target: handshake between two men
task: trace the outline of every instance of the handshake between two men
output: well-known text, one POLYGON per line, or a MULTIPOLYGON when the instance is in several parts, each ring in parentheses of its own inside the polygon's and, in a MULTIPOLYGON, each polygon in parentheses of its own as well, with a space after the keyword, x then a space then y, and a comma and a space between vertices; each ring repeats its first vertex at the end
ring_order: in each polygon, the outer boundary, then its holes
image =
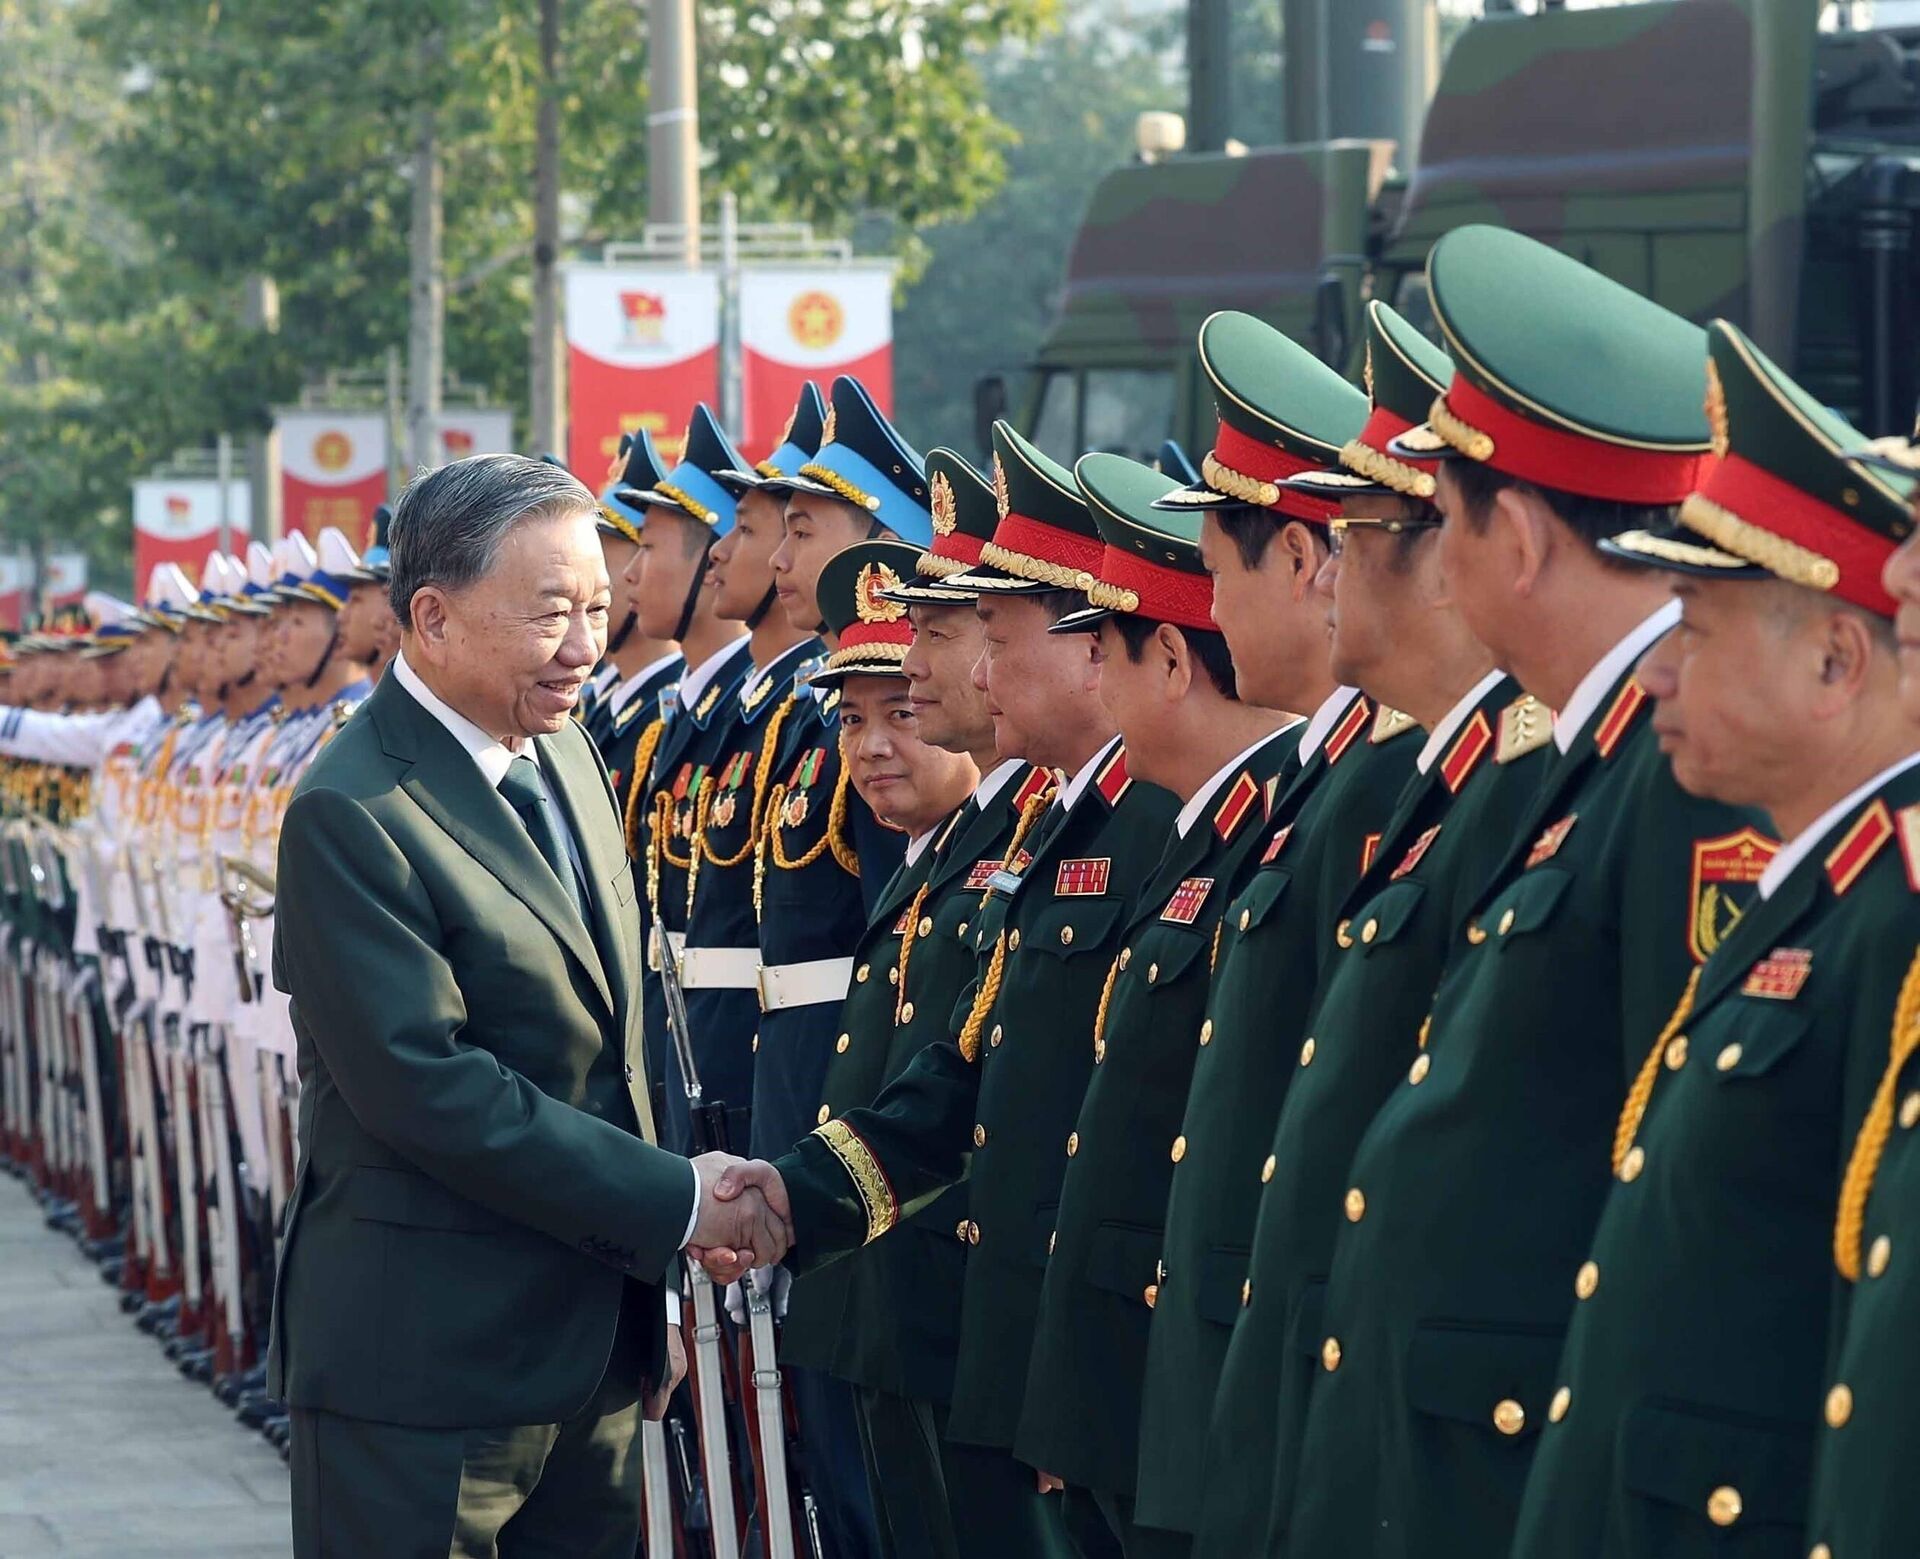
POLYGON ((692 1159, 701 1186, 698 1214, 687 1248, 688 1257, 698 1261, 714 1281, 723 1285, 738 1280, 750 1269, 779 1263, 794 1242, 791 1208, 784 1184, 775 1167, 762 1160, 745 1160, 723 1152, 711 1152, 692 1159))

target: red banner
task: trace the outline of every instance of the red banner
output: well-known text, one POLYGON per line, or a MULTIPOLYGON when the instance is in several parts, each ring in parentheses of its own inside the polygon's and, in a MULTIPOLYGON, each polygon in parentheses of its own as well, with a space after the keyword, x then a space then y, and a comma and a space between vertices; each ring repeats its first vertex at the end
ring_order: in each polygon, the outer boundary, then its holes
POLYGON ((28 588, 32 572, 31 563, 27 558, 16 556, 0 556, 0 628, 17 631, 23 626, 28 600, 28 588))
POLYGON ((567 464, 590 486, 600 489, 622 433, 644 429, 652 433, 667 460, 677 459, 694 404, 718 399, 719 290, 711 273, 629 266, 584 265, 570 268, 566 277, 566 326, 569 352, 570 424, 567 464))
MULTIPOLYGON (((176 562, 197 584, 206 558, 219 546, 220 509, 218 480, 201 478, 173 480, 150 478, 134 482, 133 509, 135 539, 133 576, 143 587, 157 564, 176 562)), ((232 480, 227 490, 230 550, 242 551, 250 531, 250 490, 245 480, 232 480)))
POLYGON ((477 408, 444 412, 439 422, 439 448, 433 462, 435 466, 476 455, 512 452, 512 415, 508 410, 477 408))
POLYGON ((88 559, 82 553, 57 553, 47 556, 45 574, 40 585, 40 592, 49 613, 83 604, 88 588, 88 559))
POLYGON ((312 538, 329 525, 338 528, 352 541, 365 535, 374 509, 388 498, 388 446, 386 417, 381 413, 302 410, 280 412, 282 526, 285 533, 301 532, 312 538))
POLYGON ((890 265, 865 268, 833 267, 751 269, 742 274, 740 294, 744 427, 736 431, 739 448, 751 460, 763 459, 777 447, 803 382, 812 378, 825 389, 833 377, 845 374, 860 380, 884 414, 892 416, 892 269, 890 265))

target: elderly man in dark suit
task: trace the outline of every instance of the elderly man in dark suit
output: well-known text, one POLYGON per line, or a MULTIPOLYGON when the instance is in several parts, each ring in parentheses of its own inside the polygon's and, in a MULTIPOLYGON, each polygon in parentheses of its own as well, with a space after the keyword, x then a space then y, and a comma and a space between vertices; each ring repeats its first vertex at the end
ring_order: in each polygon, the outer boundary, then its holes
POLYGON ((280 855, 275 979, 291 998, 302 1085, 299 1165, 275 1303, 270 1380, 293 1411, 294 1550, 298 1556, 633 1555, 639 1529, 637 1421, 659 1407, 684 1366, 663 1315, 682 1247, 720 1245, 757 1264, 781 1258, 787 1230, 763 1209, 709 1195, 721 1159, 686 1161, 655 1147, 643 1056, 635 885, 603 766, 570 713, 605 644, 610 594, 590 492, 561 469, 510 455, 457 461, 414 482, 391 524, 391 594, 403 650, 376 692, 313 764, 287 814, 280 855))

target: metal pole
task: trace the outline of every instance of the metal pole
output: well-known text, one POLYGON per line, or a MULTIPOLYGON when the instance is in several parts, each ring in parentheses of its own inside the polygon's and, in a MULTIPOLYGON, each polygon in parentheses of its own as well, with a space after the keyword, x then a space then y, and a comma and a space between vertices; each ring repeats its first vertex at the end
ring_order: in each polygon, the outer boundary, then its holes
POLYGON ((222 432, 217 436, 216 461, 218 492, 218 551, 224 555, 232 555, 231 527, 232 440, 229 434, 222 432))
POLYGON ((720 417, 723 426, 735 432, 736 437, 751 438, 751 431, 742 426, 743 403, 741 349, 739 232, 738 197, 733 191, 723 191, 720 200, 721 333, 720 417))
MULTIPOLYGON (((271 545, 280 538, 282 526, 280 479, 280 444, 277 426, 263 433, 248 434, 244 444, 244 464, 250 492, 250 530, 271 545)), ((279 299, 275 281, 262 273, 247 277, 243 318, 249 328, 277 334, 279 326, 279 299)))
POLYGON ((696 269, 700 261, 697 90, 694 0, 647 0, 649 35, 649 65, 648 162, 650 223, 675 226, 683 233, 685 262, 696 269))
POLYGON ((535 148, 535 228, 530 376, 530 448, 559 451, 566 446, 558 265, 561 236, 560 183, 561 0, 540 0, 540 69, 535 148))
POLYGON ((1223 149, 1231 130, 1231 77, 1230 8, 1227 0, 1190 0, 1188 17, 1189 113, 1188 149, 1195 152, 1217 152, 1223 149))
POLYGON ((386 359, 386 414, 388 437, 388 485, 390 498, 397 496, 408 478, 404 452, 403 389, 401 354, 398 347, 389 347, 386 359))
MULTIPOLYGON (((438 138, 436 108, 429 97, 416 108, 410 248, 410 320, 408 406, 408 459, 412 468, 440 464, 439 436, 444 376, 445 277, 443 255, 444 207, 444 170, 438 138)), ((425 35, 420 44, 421 74, 427 81, 437 80, 444 61, 444 38, 436 32, 425 35)))

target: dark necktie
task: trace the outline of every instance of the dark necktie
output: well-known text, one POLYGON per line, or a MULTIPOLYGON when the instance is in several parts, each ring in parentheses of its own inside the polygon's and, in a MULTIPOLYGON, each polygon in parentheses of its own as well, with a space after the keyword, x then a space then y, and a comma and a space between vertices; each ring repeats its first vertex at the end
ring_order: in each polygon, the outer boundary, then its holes
POLYGON ((554 873, 584 924, 588 924, 584 897, 553 807, 540 780, 538 767, 530 757, 515 756, 499 788, 500 793, 516 813, 536 847, 554 873))

